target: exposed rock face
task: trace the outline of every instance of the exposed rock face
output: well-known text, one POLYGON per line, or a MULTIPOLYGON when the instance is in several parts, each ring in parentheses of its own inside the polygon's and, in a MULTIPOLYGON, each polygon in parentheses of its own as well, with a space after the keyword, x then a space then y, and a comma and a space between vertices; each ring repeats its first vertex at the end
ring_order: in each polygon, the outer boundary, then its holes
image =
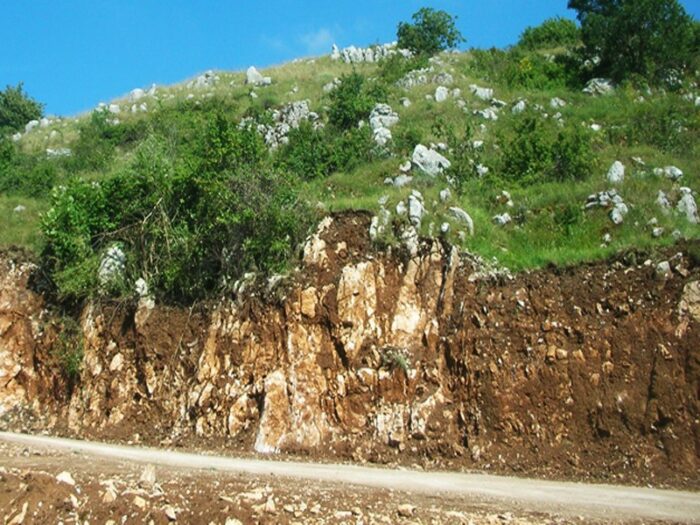
POLYGON ((698 484, 696 448, 699 369, 698 268, 669 250, 670 273, 662 283, 655 278, 655 265, 626 266, 619 260, 567 270, 530 272, 513 279, 485 280, 483 269, 442 242, 419 240, 410 225, 403 232, 414 240, 410 252, 392 255, 371 250, 369 215, 345 214, 326 219, 305 246, 300 276, 279 299, 250 284, 250 291, 204 308, 174 308, 141 301, 134 311, 95 304, 86 307, 80 317, 84 355, 81 377, 68 398, 50 357, 52 330, 42 333, 42 300, 26 286, 31 266, 2 261, 0 276, 0 401, 0 427, 12 426, 11 408, 35 409, 41 428, 99 438, 132 439, 137 432, 142 442, 209 443, 263 453, 300 452, 359 460, 404 460, 540 474, 556 469, 557 475, 605 478, 613 472, 629 479, 685 479, 698 484), (627 468, 619 469, 620 457, 631 458, 627 468))
POLYGON ((366 48, 360 48, 353 46, 346 47, 341 50, 334 44, 332 48, 331 57, 332 60, 341 60, 346 63, 360 63, 364 62, 371 63, 378 62, 396 54, 399 54, 407 58, 412 56, 411 52, 407 50, 398 48, 396 42, 373 46, 366 48))
POLYGON ((602 78, 594 78, 589 81, 586 85, 583 90, 584 93, 594 96, 598 96, 607 94, 613 91, 614 89, 613 85, 611 80, 602 78))

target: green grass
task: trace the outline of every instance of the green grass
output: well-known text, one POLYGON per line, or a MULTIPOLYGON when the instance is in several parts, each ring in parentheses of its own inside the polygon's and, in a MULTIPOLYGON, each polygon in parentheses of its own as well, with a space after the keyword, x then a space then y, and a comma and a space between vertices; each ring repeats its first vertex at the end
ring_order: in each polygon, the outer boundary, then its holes
MULTIPOLYGON (((422 234, 429 231, 431 222, 436 233, 444 220, 453 224, 449 238, 464 248, 500 262, 514 270, 595 260, 627 247, 661 246, 672 243, 671 232, 678 229, 687 237, 698 238, 700 229, 676 215, 663 215, 655 203, 658 190, 671 191, 674 185, 668 180, 646 175, 634 166, 631 157, 642 157, 650 168, 672 164, 686 172, 681 184, 700 190, 700 119, 696 108, 678 96, 655 93, 638 103, 641 93, 625 86, 610 96, 593 98, 565 87, 537 90, 492 84, 474 69, 471 53, 441 55, 436 71, 449 71, 456 81, 450 88, 460 88, 468 110, 463 112, 452 98, 440 104, 425 98, 436 91, 433 83, 407 90, 390 87, 388 101, 402 120, 391 130, 396 144, 393 157, 380 159, 348 172, 335 173, 326 178, 303 183, 303 193, 311 203, 331 212, 352 209, 377 211, 379 198, 387 196, 391 210, 415 188, 423 192, 429 213, 424 222, 422 234), (501 180, 498 171, 503 152, 498 138, 510 130, 517 116, 511 115, 510 106, 503 109, 497 122, 486 122, 471 113, 489 105, 471 95, 468 86, 473 83, 494 88, 496 97, 510 103, 525 97, 530 107, 540 103, 550 115, 560 111, 565 121, 587 125, 596 122, 604 127, 593 143, 597 163, 585 180, 577 182, 542 183, 524 187, 501 180), (452 202, 439 203, 438 192, 447 186, 444 178, 416 177, 410 187, 399 189, 384 184, 384 178, 398 175, 398 167, 411 153, 416 139, 424 143, 444 141, 439 129, 453 129, 458 136, 469 121, 475 129, 473 138, 485 141, 481 160, 496 176, 467 182, 460 196, 453 190, 452 202), (604 210, 581 211, 588 194, 610 188, 604 176, 613 160, 621 160, 627 167, 627 180, 618 188, 631 210, 622 226, 614 226, 604 210), (677 107, 686 120, 680 140, 664 146, 661 136, 633 137, 625 127, 645 112, 662 115, 665 107, 677 107), (475 236, 463 242, 455 234, 459 226, 446 214, 448 206, 461 206, 475 219, 475 236), (513 215, 523 208, 525 222, 500 228, 492 223, 493 215, 507 211, 513 215), (508 211, 494 201, 502 189, 510 192, 516 206, 508 211), (667 233, 660 239, 653 238, 646 224, 654 216, 667 233), (548 103, 555 96, 566 100, 567 106, 556 111, 548 103), (602 236, 610 232, 613 243, 601 247, 602 236), (413 104, 405 109, 398 101, 407 96, 413 104), (569 224, 562 224, 562 217, 569 213, 569 224)), ((305 59, 261 71, 273 78, 273 86, 254 89, 259 98, 250 98, 251 87, 245 85, 243 72, 219 72, 220 82, 209 90, 188 89, 185 84, 158 88, 158 100, 144 99, 150 110, 173 107, 192 94, 195 105, 213 96, 234 102, 233 115, 237 120, 253 108, 274 107, 293 100, 310 99, 312 110, 324 114, 329 100, 321 89, 327 83, 354 70, 370 77, 377 75, 377 64, 348 65, 325 58, 305 59)), ((0 195, 0 245, 20 244, 36 249, 42 241, 38 232, 39 214, 48 207, 46 199, 34 200, 0 195), (22 215, 11 211, 20 203, 28 208, 22 215)), ((77 138, 79 126, 90 115, 82 115, 33 132, 20 141, 23 152, 40 155, 48 148, 69 147, 77 138), (48 138, 52 130, 59 132, 53 139, 48 138)), ((120 148, 114 161, 105 170, 80 174, 92 181, 124 169, 132 159, 134 149, 120 148)), ((118 117, 124 124, 153 119, 153 113, 122 112, 118 117)))
POLYGON ((0 247, 21 246, 37 251, 41 245, 41 237, 39 229, 40 214, 46 209, 47 205, 46 201, 19 197, 12 197, 0 195, 0 247), (20 205, 25 206, 26 210, 22 212, 15 212, 14 209, 20 205))

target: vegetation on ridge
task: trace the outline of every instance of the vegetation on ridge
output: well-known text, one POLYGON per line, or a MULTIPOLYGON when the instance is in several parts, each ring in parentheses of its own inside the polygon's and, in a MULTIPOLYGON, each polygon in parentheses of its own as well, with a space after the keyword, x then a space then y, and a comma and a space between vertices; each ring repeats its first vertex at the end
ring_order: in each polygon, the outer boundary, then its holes
MULTIPOLYGON (((75 119, 53 119, 48 127, 33 129, 14 142, 7 133, 0 136, 0 218, 0 242, 34 245, 61 298, 78 301, 95 294, 133 295, 135 281, 143 279, 157 299, 185 302, 230 292, 247 271, 283 272, 317 219, 325 213, 347 209, 380 210, 380 199, 393 218, 387 241, 408 222, 395 209, 414 189, 422 193, 427 211, 419 233, 439 236, 442 224, 449 224, 448 241, 518 270, 553 263, 568 263, 600 257, 625 247, 671 244, 678 235, 696 239, 699 230, 683 214, 657 206, 658 191, 663 191, 675 205, 683 185, 696 191, 700 166, 700 123, 697 56, 685 58, 671 79, 652 71, 627 75, 609 94, 593 97, 581 90, 594 73, 586 37, 571 21, 556 19, 526 30, 514 48, 435 54, 426 47, 410 58, 397 53, 379 61, 348 64, 328 56, 294 62, 265 72, 274 81, 269 87, 246 84, 242 73, 217 73, 202 82, 161 88, 136 100, 122 99, 75 119), (615 186, 630 210, 622 225, 613 224, 605 207, 583 210, 588 195, 612 189, 605 174, 616 159, 627 167, 625 181, 615 186), (418 144, 434 145, 453 165, 434 178, 413 169, 407 186, 393 183, 418 144), (385 145, 376 142, 368 117, 378 103, 388 104, 398 118, 385 145), (305 100, 318 119, 304 118, 277 140, 279 111, 305 100), (107 253, 115 247, 125 254, 122 278, 107 282, 99 278, 107 253), (450 213, 451 206, 467 211, 475 223, 472 237, 450 213), (679 182, 653 172, 671 164, 684 172, 679 182), (494 89, 489 101, 478 97, 472 85, 494 89), (513 220, 504 226, 494 223, 493 217, 507 213, 513 220), (435 97, 437 87, 447 88, 448 98, 440 102, 435 97), (448 187, 453 195, 443 201, 439 193, 448 187)), ((440 36, 420 35, 449 49, 461 38, 454 25, 421 23, 438 12, 428 10, 417 13, 410 32, 439 29, 440 36)))

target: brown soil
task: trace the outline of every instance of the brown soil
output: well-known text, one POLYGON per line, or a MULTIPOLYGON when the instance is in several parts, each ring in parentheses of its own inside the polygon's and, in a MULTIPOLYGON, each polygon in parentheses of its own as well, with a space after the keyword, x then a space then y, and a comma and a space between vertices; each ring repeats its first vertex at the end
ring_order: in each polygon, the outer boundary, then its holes
MULTIPOLYGON (((41 524, 65 522, 110 524, 131 523, 251 524, 281 524, 400 523, 522 525, 571 523, 580 520, 539 512, 530 512, 514 507, 507 512, 489 503, 441 495, 429 496, 354 486, 331 485, 309 482, 293 483, 270 476, 260 477, 180 470, 172 468, 146 466, 124 462, 99 461, 78 455, 19 447, 0 442, 0 518, 4 523, 41 524), (75 485, 56 479, 60 473, 69 473, 75 485)), ((593 520, 586 518, 585 523, 640 523, 634 520, 593 520)))
MULTIPOLYGON (((683 244, 651 254, 627 253, 613 260, 567 268, 551 268, 507 278, 500 276, 477 277, 472 261, 456 262, 448 247, 425 240, 414 258, 401 249, 374 253, 366 235, 369 216, 343 213, 320 237, 325 243, 322 260, 310 258, 287 288, 269 290, 265 283, 235 300, 191 308, 157 306, 140 322, 141 308, 95 304, 82 314, 86 345, 86 366, 70 397, 50 351, 59 328, 49 322, 30 347, 17 345, 17 352, 30 352, 33 372, 17 380, 29 393, 27 403, 0 419, 0 427, 16 430, 48 430, 58 434, 120 442, 134 442, 249 455, 262 437, 277 444, 279 454, 323 460, 415 465, 425 468, 475 469, 528 476, 700 488, 700 322, 678 311, 686 287, 700 278, 700 271, 683 244), (656 262, 670 259, 674 275, 665 281, 655 277, 656 262), (418 305, 405 316, 416 326, 395 328, 407 305, 418 305), (287 386, 279 389, 269 379, 279 372, 287 386), (348 275, 361 271, 359 284, 350 289, 348 275), (117 353, 125 363, 115 367, 117 353), (404 371, 398 354, 409 364, 404 371)), ((19 323, 7 333, 19 333, 19 323)))

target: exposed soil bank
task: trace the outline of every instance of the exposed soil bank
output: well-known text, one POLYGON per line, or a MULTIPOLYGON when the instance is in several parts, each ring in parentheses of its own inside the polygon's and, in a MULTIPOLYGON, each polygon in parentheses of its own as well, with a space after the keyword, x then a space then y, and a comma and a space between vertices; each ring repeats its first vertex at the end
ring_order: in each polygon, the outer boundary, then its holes
POLYGON ((348 213, 327 221, 305 247, 302 268, 290 282, 245 286, 237 298, 189 309, 160 306, 145 300, 133 307, 92 304, 80 314, 85 365, 73 388, 59 372, 55 351, 59 322, 44 307, 43 299, 27 287, 33 266, 8 255, 0 263, 0 427, 43 429, 55 433, 102 439, 262 453, 289 453, 313 457, 474 469, 550 477, 700 487, 700 269, 682 246, 652 256, 650 265, 639 255, 567 269, 548 269, 507 278, 487 274, 451 248, 425 240, 412 250, 374 251, 368 238, 369 216, 348 213), (665 280, 654 269, 660 260, 669 260, 672 272, 665 280))

